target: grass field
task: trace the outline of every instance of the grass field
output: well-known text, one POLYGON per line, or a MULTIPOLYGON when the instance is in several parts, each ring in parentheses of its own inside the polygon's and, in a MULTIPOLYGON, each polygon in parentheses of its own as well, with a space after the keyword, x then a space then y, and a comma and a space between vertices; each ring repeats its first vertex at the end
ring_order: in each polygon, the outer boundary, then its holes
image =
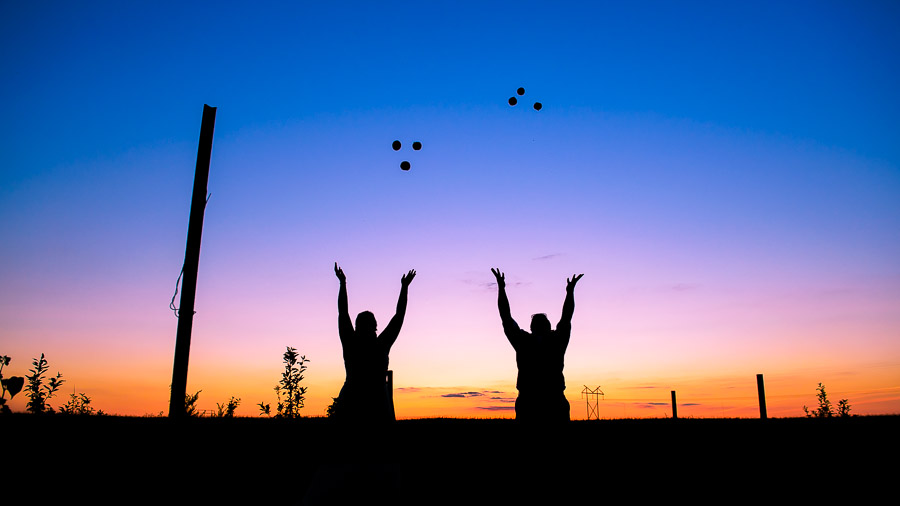
POLYGON ((595 504, 603 502, 778 502, 786 500, 878 502, 882 492, 896 493, 898 416, 871 416, 842 419, 651 419, 576 421, 553 427, 527 427, 510 420, 441 419, 406 420, 387 426, 338 426, 323 418, 291 420, 251 418, 221 419, 192 419, 178 425, 165 418, 48 416, 14 415, 0 418, 5 438, 3 496, 17 504, 84 499, 94 503, 139 504, 166 503, 185 504, 351 504, 355 503, 430 504, 480 503, 485 504, 595 504))

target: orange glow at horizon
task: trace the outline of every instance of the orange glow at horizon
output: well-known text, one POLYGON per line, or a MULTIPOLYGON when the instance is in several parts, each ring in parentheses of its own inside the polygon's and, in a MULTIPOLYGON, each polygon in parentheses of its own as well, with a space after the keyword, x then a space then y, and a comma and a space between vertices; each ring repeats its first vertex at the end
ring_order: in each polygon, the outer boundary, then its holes
MULTIPOLYGON (((599 385, 605 394, 598 404, 601 419, 632 418, 662 418, 672 416, 670 390, 676 390, 679 418, 755 418, 759 416, 755 372, 740 376, 726 375, 644 378, 618 378, 599 385)), ((819 370, 764 374, 768 417, 804 417, 802 406, 817 407, 816 386, 822 380, 833 406, 843 397, 849 400, 853 414, 900 414, 900 386, 881 386, 892 382, 894 368, 889 365, 869 367, 869 375, 821 374, 819 370)), ((395 383, 394 396, 395 411, 398 419, 445 417, 470 418, 514 418, 516 391, 513 383, 495 382, 487 385, 465 385, 453 387, 413 386, 395 383)), ((137 416, 167 414, 169 369, 156 371, 167 380, 150 385, 138 378, 128 380, 125 370, 108 369, 103 376, 77 368, 55 367, 54 356, 50 355, 50 372, 62 371, 67 382, 50 404, 55 407, 62 406, 72 392, 86 392, 92 399, 92 406, 109 414, 137 416)), ((223 376, 221 370, 197 365, 187 385, 190 393, 200 390, 199 409, 212 413, 232 396, 242 399, 237 416, 260 416, 258 402, 275 405, 276 399, 273 389, 280 373, 277 369, 255 372, 255 376, 223 376)), ((324 380, 308 374, 302 383, 308 387, 303 416, 324 416, 326 408, 341 389, 342 378, 334 371, 324 380)), ((586 419, 586 402, 580 393, 585 379, 580 376, 567 379, 566 395, 571 405, 571 419, 586 419)), ((21 361, 14 360, 3 372, 5 377, 27 374, 21 361)), ((26 399, 23 391, 8 404, 15 411, 24 411, 26 399)))

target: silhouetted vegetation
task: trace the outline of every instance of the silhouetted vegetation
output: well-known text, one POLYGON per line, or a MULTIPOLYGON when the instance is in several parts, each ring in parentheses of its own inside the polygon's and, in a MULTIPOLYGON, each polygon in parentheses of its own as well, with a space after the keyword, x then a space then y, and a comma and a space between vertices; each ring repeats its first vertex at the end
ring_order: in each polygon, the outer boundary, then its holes
POLYGON ((48 362, 42 352, 40 359, 33 359, 33 368, 30 369, 31 375, 27 376, 28 386, 26 390, 26 395, 30 398, 25 408, 31 412, 37 414, 50 413, 54 412, 53 408, 47 404, 65 381, 59 372, 55 377, 50 377, 45 386, 44 381, 44 376, 47 372, 49 368, 48 362))
POLYGON ((849 417, 851 408, 848 399, 842 399, 838 401, 838 409, 835 411, 829 399, 828 400, 824 385, 819 383, 817 389, 818 408, 811 411, 804 404, 803 410, 807 417, 814 418, 828 418, 836 416, 843 417, 849 417))
POLYGON ((848 399, 841 399, 838 403, 838 409, 837 413, 839 417, 846 417, 850 416, 850 410, 851 408, 848 399))
POLYGON ((241 400, 240 398, 236 398, 232 395, 231 399, 224 404, 217 403, 217 412, 215 416, 219 418, 234 418, 235 411, 240 404, 241 400))
POLYGON ((336 406, 338 402, 339 397, 332 397, 333 401, 326 409, 326 416, 331 418, 334 414, 336 410, 336 406))
POLYGON ((308 360, 303 356, 299 356, 299 361, 295 348, 288 347, 283 356, 285 367, 280 383, 275 388, 275 392, 279 399, 277 406, 278 416, 289 418, 294 418, 299 416, 299 409, 304 407, 305 394, 308 388, 304 386, 300 386, 300 382, 304 379, 303 373, 307 368, 305 364, 308 360))
MULTIPOLYGON (((68 415, 89 415, 94 414, 94 409, 91 405, 91 398, 84 393, 74 394, 76 393, 70 394, 70 399, 64 406, 60 407, 60 413, 68 415)), ((104 414, 100 410, 97 414, 104 414)))
POLYGON ((10 413, 11 411, 6 404, 7 401, 5 396, 8 391, 10 395, 10 400, 21 391, 24 385, 24 377, 13 376, 9 378, 3 378, 2 371, 3 367, 9 365, 11 360, 9 356, 5 356, 0 356, 0 385, 2 385, 2 392, 0 392, 0 414, 5 413, 10 413))
POLYGON ((199 390, 194 394, 185 394, 185 414, 190 417, 198 417, 200 414, 196 404, 199 397, 199 393, 203 390, 199 390))
MULTIPOLYGON (((10 363, 10 356, 0 356, 0 382, 2 382, 2 395, 0 395, 0 412, 5 413, 11 412, 6 404, 5 393, 10 392, 10 399, 22 390, 26 379, 29 383, 25 393, 29 398, 26 407, 27 411, 37 414, 54 413, 55 411, 48 403, 65 381, 59 372, 55 377, 44 378, 50 368, 44 355, 43 353, 39 359, 33 359, 33 367, 30 375, 25 378, 14 376, 4 380, 2 373, 2 368, 10 363)), ((83 392, 70 394, 70 399, 63 405, 59 407, 59 413, 67 415, 88 415, 95 414, 95 409, 91 405, 91 398, 83 392)), ((104 416, 103 410, 98 410, 96 414, 104 416)))
MULTIPOLYGON (((299 356, 295 348, 287 347, 283 359, 285 369, 279 382, 274 388, 277 398, 276 417, 285 418, 299 418, 299 410, 304 407, 305 395, 308 388, 299 384, 304 378, 303 374, 307 368, 305 364, 310 361, 303 356, 299 356)), ((261 401, 258 405, 262 415, 271 416, 271 406, 261 401)))

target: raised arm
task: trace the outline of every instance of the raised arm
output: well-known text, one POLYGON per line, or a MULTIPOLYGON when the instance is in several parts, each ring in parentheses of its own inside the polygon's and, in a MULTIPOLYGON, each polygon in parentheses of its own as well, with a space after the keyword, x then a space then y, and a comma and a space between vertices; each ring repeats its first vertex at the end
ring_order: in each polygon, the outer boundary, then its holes
POLYGON ((383 341, 389 350, 398 337, 404 320, 407 307, 408 291, 408 286, 412 281, 416 274, 416 270, 411 270, 401 278, 401 289, 397 304, 396 313, 387 326, 381 334, 378 339, 383 341))
POLYGON ((570 327, 572 318, 574 313, 574 289, 577 282, 583 277, 583 273, 578 275, 573 275, 571 279, 567 279, 566 293, 567 292, 563 307, 561 318, 557 326, 557 331, 561 327, 570 327))
POLYGON ((338 307, 339 317, 338 321, 339 327, 339 335, 342 341, 353 334, 353 329, 352 322, 349 315, 348 304, 348 299, 346 283, 346 277, 342 269, 340 269, 335 261, 334 271, 336 276, 340 282, 338 301, 338 307))
POLYGON ((520 329, 518 325, 512 317, 509 303, 505 288, 505 274, 496 269, 492 268, 491 270, 496 279, 498 287, 498 307, 504 330, 508 338, 520 329))

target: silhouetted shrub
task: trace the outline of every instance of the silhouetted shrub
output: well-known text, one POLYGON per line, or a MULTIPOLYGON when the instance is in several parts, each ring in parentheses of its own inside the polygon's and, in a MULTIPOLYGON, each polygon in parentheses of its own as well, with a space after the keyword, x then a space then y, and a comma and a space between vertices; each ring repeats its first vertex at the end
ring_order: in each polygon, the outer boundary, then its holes
POLYGON ((848 399, 842 399, 838 401, 838 406, 837 415, 840 417, 847 417, 851 416, 850 411, 851 408, 848 399))
POLYGON ((94 413, 94 409, 91 405, 90 407, 91 401, 90 397, 83 393, 75 394, 75 393, 70 394, 70 399, 64 406, 60 407, 60 413, 68 415, 90 415, 94 413))
POLYGON ((192 417, 199 417, 200 413, 196 405, 199 395, 202 390, 198 390, 195 394, 185 394, 185 415, 192 417))
MULTIPOLYGON (((803 405, 803 410, 807 417, 824 418, 835 417, 835 411, 831 403, 827 398, 824 385, 819 382, 817 389, 818 408, 812 411, 809 410, 807 406, 803 405)), ((837 416, 844 417, 850 416, 850 405, 848 399, 841 399, 838 403, 838 407, 837 416)))
POLYGON ((53 408, 47 404, 64 382, 60 373, 57 373, 56 377, 50 377, 46 385, 43 384, 44 376, 49 368, 48 362, 42 352, 40 359, 33 359, 33 369, 30 369, 31 375, 27 376, 28 386, 25 393, 30 397, 25 409, 35 414, 50 413, 54 413, 53 408))
POLYGON ((326 415, 327 417, 331 417, 334 415, 338 402, 339 397, 332 397, 333 401, 326 409, 326 415))
POLYGON ((224 404, 217 403, 217 412, 215 416, 221 418, 233 418, 236 408, 240 405, 241 399, 233 397, 232 395, 231 399, 224 404))

